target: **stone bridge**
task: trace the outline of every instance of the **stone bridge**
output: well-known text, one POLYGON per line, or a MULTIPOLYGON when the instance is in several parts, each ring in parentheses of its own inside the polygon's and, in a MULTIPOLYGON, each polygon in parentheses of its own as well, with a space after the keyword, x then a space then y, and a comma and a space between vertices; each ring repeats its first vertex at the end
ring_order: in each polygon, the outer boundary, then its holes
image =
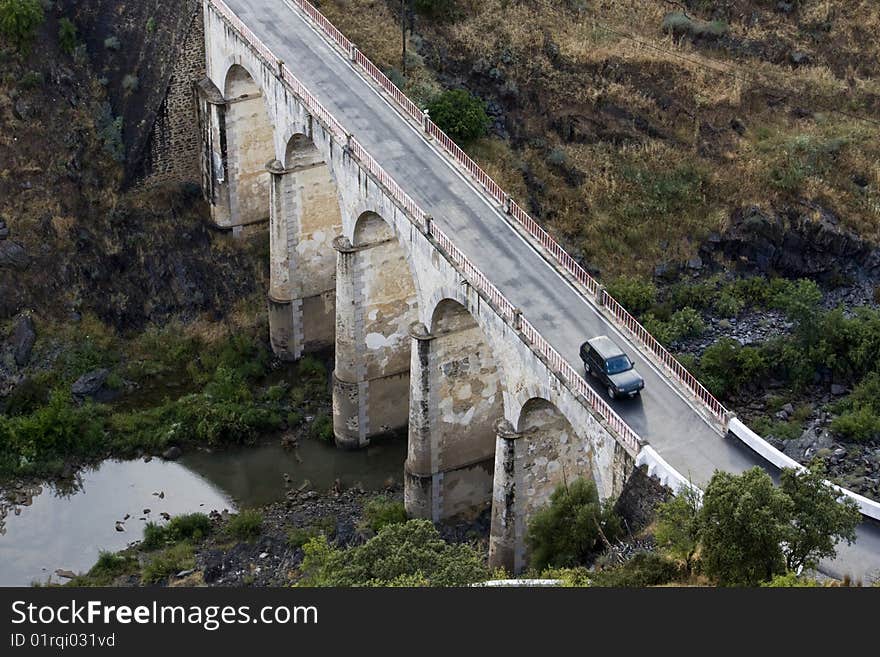
MULTIPOLYGON (((201 142, 201 179, 216 225, 237 234, 257 226, 269 227, 271 278, 268 300, 272 349, 290 361, 319 348, 334 347, 333 400, 334 431, 339 447, 355 449, 388 432, 408 428, 408 455, 405 466, 405 502, 408 515, 437 521, 491 509, 490 563, 519 573, 527 562, 525 531, 529 518, 561 483, 579 476, 592 479, 603 499, 618 495, 638 464, 672 488, 705 483, 716 469, 741 471, 757 463, 776 473, 774 460, 734 432, 740 424, 513 201, 306 0, 204 0, 204 77, 195 83, 201 142), (605 333, 627 346, 648 384, 641 399, 609 404, 603 392, 582 378, 577 348, 584 339, 605 333)), ((869 522, 860 528, 860 542, 844 551, 828 572, 863 574, 880 566, 880 532, 869 522)))

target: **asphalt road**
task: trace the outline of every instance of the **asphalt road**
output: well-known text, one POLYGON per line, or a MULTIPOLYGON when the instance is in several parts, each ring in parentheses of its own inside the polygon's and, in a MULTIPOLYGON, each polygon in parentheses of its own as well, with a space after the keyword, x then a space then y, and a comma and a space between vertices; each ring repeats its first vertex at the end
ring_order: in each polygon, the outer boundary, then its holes
MULTIPOLYGON (((226 0, 227 4, 290 69, 395 180, 437 223, 475 265, 492 278, 494 284, 574 367, 582 369, 578 351, 582 341, 605 333, 624 346, 647 382, 640 399, 610 402, 616 412, 672 466, 699 485, 706 484, 716 469, 738 473, 757 464, 773 472, 762 459, 738 441, 723 437, 700 416, 683 397, 609 322, 517 234, 500 211, 422 137, 419 131, 390 107, 388 103, 330 44, 314 31, 304 17, 277 0, 226 0)), ((867 522, 860 526, 858 543, 842 549, 836 561, 822 568, 832 574, 850 573, 862 579, 880 571, 880 525, 867 522)))

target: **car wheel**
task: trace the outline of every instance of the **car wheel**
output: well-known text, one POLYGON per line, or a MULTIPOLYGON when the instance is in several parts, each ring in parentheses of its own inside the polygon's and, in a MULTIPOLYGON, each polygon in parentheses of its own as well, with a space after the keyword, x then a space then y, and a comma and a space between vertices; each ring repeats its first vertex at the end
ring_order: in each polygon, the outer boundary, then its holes
POLYGON ((616 394, 613 388, 614 387, 609 386, 608 389, 608 393, 609 397, 613 400, 616 399, 616 394))

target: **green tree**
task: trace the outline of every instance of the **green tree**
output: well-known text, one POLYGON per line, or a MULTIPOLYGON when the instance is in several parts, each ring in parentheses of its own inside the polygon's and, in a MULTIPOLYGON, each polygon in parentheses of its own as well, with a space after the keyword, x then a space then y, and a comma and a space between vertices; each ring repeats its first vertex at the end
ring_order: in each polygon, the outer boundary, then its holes
POLYGON ((431 119, 456 142, 465 143, 478 138, 486 134, 491 123, 486 111, 486 105, 484 101, 462 89, 444 91, 429 104, 428 109, 431 119))
POLYGON ((768 474, 756 466, 740 475, 717 471, 713 476, 705 492, 700 519, 702 543, 701 560, 705 573, 723 585, 755 585, 785 571, 785 561, 781 544, 788 536, 793 503, 785 493, 774 485, 768 474))
POLYGON ((59 30, 58 34, 60 47, 67 55, 72 55, 77 47, 78 41, 77 29, 73 22, 66 18, 62 18, 59 22, 59 30))
POLYGON ((608 294, 621 304, 629 312, 634 315, 640 315, 646 311, 656 302, 657 292, 656 288, 651 281, 636 277, 622 276, 607 284, 606 289, 608 294))
POLYGON ((785 556, 788 569, 796 572, 801 568, 814 568, 820 559, 836 556, 836 544, 845 539, 849 545, 855 540, 855 530, 861 520, 861 514, 856 503, 826 483, 822 469, 815 467, 799 472, 793 469, 784 469, 781 475, 781 488, 794 504, 785 542, 785 556))
POLYGON ((531 564, 538 572, 547 568, 572 567, 583 563, 595 551, 603 536, 609 541, 617 537, 621 531, 620 522, 608 504, 604 505, 600 502, 595 484, 580 477, 570 484, 560 486, 552 493, 549 505, 534 514, 529 524, 526 540, 531 550, 531 564))
POLYGON ((688 488, 658 507, 658 522, 655 534, 656 543, 672 557, 684 562, 686 574, 690 574, 694 556, 699 546, 701 530, 700 523, 701 496, 697 489, 688 488))
POLYGON ((19 51, 27 51, 45 17, 43 7, 40 0, 0 0, 0 33, 15 45, 19 51))
POLYGON ((430 521, 412 520, 402 524, 391 524, 384 527, 378 534, 363 545, 341 551, 331 546, 324 535, 313 538, 305 544, 300 584, 307 586, 462 586, 488 579, 490 574, 484 565, 481 554, 468 545, 452 545, 444 541, 430 521))

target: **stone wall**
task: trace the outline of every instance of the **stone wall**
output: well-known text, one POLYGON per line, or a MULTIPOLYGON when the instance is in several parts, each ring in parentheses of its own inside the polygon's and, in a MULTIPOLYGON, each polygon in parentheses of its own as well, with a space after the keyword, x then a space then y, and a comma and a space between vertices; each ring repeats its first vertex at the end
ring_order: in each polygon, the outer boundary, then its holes
POLYGON ((202 145, 194 85, 205 76, 205 38, 201 4, 193 14, 183 42, 177 51, 166 92, 157 113, 135 176, 137 186, 147 186, 164 183, 201 183, 200 160, 202 145))

